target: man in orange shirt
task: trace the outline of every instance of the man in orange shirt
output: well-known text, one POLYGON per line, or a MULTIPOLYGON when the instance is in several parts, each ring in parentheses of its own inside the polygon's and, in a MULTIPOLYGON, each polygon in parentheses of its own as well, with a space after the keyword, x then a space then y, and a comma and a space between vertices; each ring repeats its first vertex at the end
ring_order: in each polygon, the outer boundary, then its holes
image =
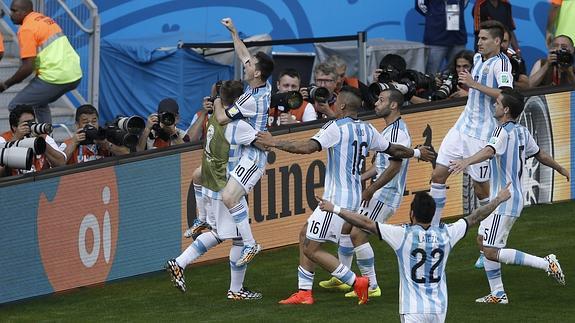
POLYGON ((21 26, 18 31, 18 39, 22 64, 15 74, 0 84, 0 93, 13 85, 19 83, 35 71, 36 75, 32 80, 9 104, 9 110, 23 104, 33 106, 38 122, 51 123, 51 114, 47 104, 55 101, 67 92, 73 90, 79 85, 82 75, 79 57, 58 25, 50 18, 33 11, 33 6, 31 0, 13 0, 10 9, 10 16, 13 23, 21 26))

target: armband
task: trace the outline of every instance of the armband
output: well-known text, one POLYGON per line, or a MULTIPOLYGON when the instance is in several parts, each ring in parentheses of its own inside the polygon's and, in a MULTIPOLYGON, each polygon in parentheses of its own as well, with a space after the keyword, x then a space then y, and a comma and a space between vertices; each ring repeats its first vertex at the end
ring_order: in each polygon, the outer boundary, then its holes
POLYGON ((421 152, 420 150, 416 148, 415 150, 414 148, 414 156, 412 157, 416 158, 420 158, 421 156, 421 152))
POLYGON ((341 211, 341 207, 337 205, 334 205, 333 213, 337 214, 338 215, 339 215, 341 211))

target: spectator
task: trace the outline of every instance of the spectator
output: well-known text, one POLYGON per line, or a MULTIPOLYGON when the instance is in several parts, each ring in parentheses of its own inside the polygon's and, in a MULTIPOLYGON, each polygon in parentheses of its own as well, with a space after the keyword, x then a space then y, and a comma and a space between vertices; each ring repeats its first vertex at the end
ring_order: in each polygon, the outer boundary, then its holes
POLYGON ((447 1, 417 0, 416 5, 416 10, 425 17, 424 43, 430 50, 426 68, 426 74, 433 75, 442 69, 444 61, 448 62, 452 61, 455 54, 466 48, 467 36, 464 18, 464 11, 469 1, 467 0, 451 0, 447 1))
MULTIPOLYGON (((314 79, 316 86, 326 88, 329 92, 329 97, 327 102, 320 102, 316 101, 312 104, 318 114, 318 118, 322 118, 327 117, 332 118, 336 116, 334 104, 337 97, 337 91, 336 93, 338 76, 335 67, 332 65, 324 63, 319 63, 314 69, 314 79)), ((301 88, 300 91, 305 100, 308 100, 309 96, 308 92, 309 88, 301 88)))
POLYGON ((202 141, 205 137, 206 130, 207 124, 209 118, 212 114, 213 110, 213 102, 216 97, 219 96, 219 90, 223 81, 219 81, 212 85, 210 96, 204 97, 202 103, 202 107, 194 116, 187 131, 186 132, 189 138, 189 142, 197 142, 202 141))
POLYGON ((575 18, 575 1, 569 0, 551 0, 551 3, 546 30, 546 42, 548 47, 550 47, 555 35, 565 35, 569 37, 573 40, 575 40, 575 18))
POLYGON ((154 113, 149 116, 144 130, 140 136, 136 150, 137 151, 166 147, 185 143, 190 141, 188 136, 185 131, 178 128, 176 126, 180 119, 179 112, 179 107, 176 101, 170 98, 165 98, 158 104, 157 113, 154 113))
POLYGON ((529 78, 526 73, 526 69, 525 62, 514 50, 509 47, 510 39, 510 35, 506 29, 504 33, 504 38, 501 44, 501 51, 507 55, 512 65, 512 73, 514 80, 514 88, 521 89, 525 89, 529 88, 529 78))
POLYGON ((550 85, 571 84, 575 84, 575 77, 573 67, 573 59, 574 47, 573 40, 569 37, 565 35, 560 35, 555 37, 550 48, 547 58, 543 58, 536 61, 529 76, 529 86, 532 87, 550 85), (562 50, 565 51, 565 54, 569 53, 572 63, 568 64, 559 63, 557 54, 562 50))
MULTIPOLYGON (((308 102, 304 100, 298 108, 289 110, 288 112, 282 112, 276 107, 270 107, 268 126, 276 126, 317 120, 317 114, 313 106, 308 102)), ((300 91, 301 77, 297 70, 289 68, 282 71, 279 75, 277 83, 278 93, 284 93, 292 91, 300 91)))
POLYGON ((37 115, 38 122, 51 123, 51 115, 48 104, 55 101, 67 92, 73 90, 79 85, 82 75, 79 57, 56 22, 50 18, 33 11, 33 6, 31 0, 13 0, 10 9, 10 16, 13 23, 21 26, 18 31, 18 37, 22 64, 17 71, 9 78, 0 84, 0 92, 4 91, 13 85, 21 82, 36 70, 36 75, 24 89, 19 92, 9 104, 10 111, 21 104, 29 105, 33 107, 37 115))
POLYGON ((363 107, 365 109, 373 109, 374 107, 373 105, 365 105, 370 102, 369 97, 369 90, 367 85, 361 82, 358 78, 346 76, 347 68, 347 63, 340 57, 336 55, 332 55, 324 62, 334 66, 336 70, 338 76, 338 80, 336 86, 336 93, 339 93, 343 86, 350 86, 359 89, 361 94, 363 107))
MULTIPOLYGON (((31 106, 23 105, 19 105, 10 112, 9 119, 11 130, 3 133, 1 137, 8 142, 13 141, 20 140, 31 136, 31 129, 30 125, 36 122, 34 110, 31 106)), ((57 145, 53 138, 46 134, 38 134, 38 136, 43 137, 46 142, 46 150, 44 154, 35 156, 31 171, 21 170, 12 170, 11 174, 14 175, 30 172, 36 172, 55 167, 64 165, 66 162, 66 157, 65 153, 59 150, 57 145)))
POLYGON ((514 49, 518 56, 520 56, 520 49, 514 31, 516 29, 512 14, 512 6, 508 0, 476 0, 472 13, 474 20, 475 42, 475 48, 477 52, 478 33, 479 33, 481 23, 488 20, 495 20, 500 22, 510 32, 510 42, 513 49, 514 49))
POLYGON ((66 164, 70 165, 95 160, 113 155, 124 155, 130 152, 129 148, 125 147, 117 146, 109 142, 104 138, 89 138, 87 135, 87 130, 96 135, 99 129, 99 117, 98 112, 95 107, 89 104, 85 104, 76 109, 75 118, 76 132, 73 136, 62 143, 59 148, 67 156, 67 160, 66 164))
POLYGON ((473 65, 473 59, 474 53, 468 50, 464 50, 456 54, 454 61, 450 65, 449 74, 453 75, 456 88, 449 97, 452 98, 467 97, 468 95, 469 88, 464 85, 459 83, 457 80, 459 74, 466 71, 471 72, 473 65))

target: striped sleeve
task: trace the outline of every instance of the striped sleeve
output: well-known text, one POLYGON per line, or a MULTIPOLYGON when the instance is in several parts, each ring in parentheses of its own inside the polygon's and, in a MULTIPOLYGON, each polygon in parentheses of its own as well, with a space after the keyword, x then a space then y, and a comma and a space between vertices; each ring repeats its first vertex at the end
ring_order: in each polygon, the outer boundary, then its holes
POLYGON ((504 127, 500 126, 498 126, 493 132, 493 133, 490 139, 487 144, 487 146, 492 147, 497 155, 500 155, 504 153, 506 149, 508 140, 508 134, 504 127))

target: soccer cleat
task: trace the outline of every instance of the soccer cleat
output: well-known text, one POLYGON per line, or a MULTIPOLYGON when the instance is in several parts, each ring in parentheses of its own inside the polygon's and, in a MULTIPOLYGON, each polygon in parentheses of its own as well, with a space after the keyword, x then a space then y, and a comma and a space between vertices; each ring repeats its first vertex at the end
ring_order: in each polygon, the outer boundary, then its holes
POLYGON ((547 270, 546 270, 549 276, 553 276, 557 281, 560 285, 565 285, 565 277, 560 265, 555 255, 551 254, 543 258, 550 263, 549 264, 549 265, 547 270))
POLYGON ((314 303, 313 295, 311 290, 301 290, 297 292, 296 292, 286 299, 282 300, 277 303, 281 304, 299 304, 310 305, 314 303))
POLYGON ((206 222, 198 219, 194 219, 194 220, 191 227, 187 229, 184 233, 184 237, 187 238, 198 236, 203 230, 211 230, 211 226, 206 222))
POLYGON ((247 245, 243 247, 240 258, 236 261, 236 266, 242 266, 248 263, 253 260, 253 259, 261 250, 261 245, 256 243, 256 244, 251 246, 247 246, 247 245))
POLYGON ((480 253, 480 255, 473 266, 477 269, 483 269, 484 267, 484 254, 482 253, 480 253))
MULTIPOLYGON (((369 297, 380 297, 381 295, 381 290, 379 286, 375 289, 369 289, 368 292, 369 297)), ((346 292, 345 297, 349 298, 353 298, 357 297, 355 291, 351 291, 347 293, 346 292)))
POLYGON ((480 303, 501 304, 508 304, 509 302, 507 296, 505 292, 498 292, 496 295, 490 294, 486 296, 479 298, 475 300, 476 303, 480 303))
POLYGON ((170 259, 172 260, 168 260, 165 267, 171 277, 171 281, 173 282, 175 287, 179 289, 181 292, 185 292, 186 288, 184 276, 184 269, 178 265, 175 259, 170 259))
POLYGON ((354 285, 353 283, 353 288, 355 292, 358 297, 358 304, 364 304, 368 302, 369 296, 368 290, 369 284, 369 279, 366 277, 361 276, 356 277, 354 285))
POLYGON ((249 290, 245 288, 241 288, 241 290, 237 292, 233 292, 229 289, 227 293, 227 298, 233 300, 253 300, 260 299, 262 298, 262 294, 258 292, 252 291, 249 290))
POLYGON ((332 277, 328 280, 319 282, 319 286, 326 289, 335 290, 339 291, 346 292, 350 291, 353 288, 347 284, 342 282, 342 281, 335 277, 332 277))

